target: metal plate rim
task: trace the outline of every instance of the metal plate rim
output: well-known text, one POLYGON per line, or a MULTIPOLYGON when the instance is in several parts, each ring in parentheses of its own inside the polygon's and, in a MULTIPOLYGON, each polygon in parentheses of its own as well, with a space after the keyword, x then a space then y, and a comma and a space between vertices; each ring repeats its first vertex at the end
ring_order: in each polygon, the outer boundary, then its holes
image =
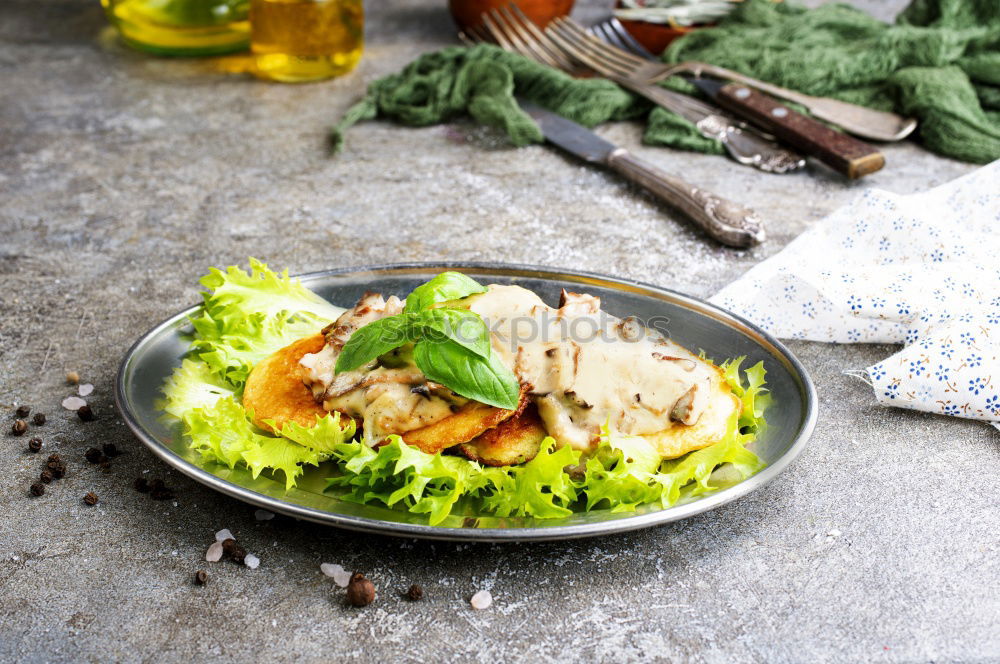
POLYGON ((797 382, 804 409, 803 422, 788 449, 782 456, 759 472, 733 486, 686 504, 611 521, 540 528, 500 528, 494 529, 450 528, 394 522, 333 513, 284 502, 229 482, 183 460, 142 427, 130 406, 126 391, 126 383, 131 363, 140 349, 167 328, 196 311, 199 305, 194 305, 172 315, 155 325, 132 344, 120 363, 115 382, 114 399, 117 408, 131 432, 160 459, 186 476, 224 494, 263 509, 304 520, 354 531, 402 537, 448 541, 504 542, 568 540, 628 532, 692 517, 733 501, 767 484, 783 472, 802 451, 814 428, 817 416, 817 399, 813 383, 805 367, 782 343, 746 319, 699 298, 649 283, 591 272, 525 264, 470 261, 429 261, 366 265, 309 272, 295 275, 304 282, 329 276, 373 272, 437 269, 493 270, 513 276, 526 271, 551 280, 562 277, 590 279, 607 284, 660 293, 700 314, 713 313, 712 318, 746 333, 787 365, 797 382))

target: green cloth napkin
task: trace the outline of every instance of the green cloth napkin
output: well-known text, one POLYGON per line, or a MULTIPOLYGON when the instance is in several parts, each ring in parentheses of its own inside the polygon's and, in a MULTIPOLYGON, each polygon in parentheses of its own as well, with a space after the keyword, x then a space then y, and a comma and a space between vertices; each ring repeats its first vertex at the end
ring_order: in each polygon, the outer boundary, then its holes
MULTIPOLYGON (((919 118, 919 139, 932 151, 969 162, 984 163, 1000 158, 1000 11, 996 0, 915 0, 889 26, 848 5, 831 4, 810 10, 788 2, 745 0, 719 27, 699 29, 672 43, 662 57, 667 62, 698 60, 719 65, 810 94, 831 97, 919 118)), ((517 107, 513 94, 521 95, 589 127, 610 120, 646 118, 645 143, 722 154, 719 142, 702 137, 691 123, 604 80, 573 78, 492 46, 480 45, 472 48, 454 47, 421 56, 401 72, 372 82, 365 98, 347 112, 333 130, 334 148, 341 148, 344 130, 361 120, 384 117, 409 126, 428 126, 467 114, 479 122, 502 129, 516 146, 542 141, 537 125, 517 107)), ((690 93, 691 85, 675 76, 663 85, 690 93)))

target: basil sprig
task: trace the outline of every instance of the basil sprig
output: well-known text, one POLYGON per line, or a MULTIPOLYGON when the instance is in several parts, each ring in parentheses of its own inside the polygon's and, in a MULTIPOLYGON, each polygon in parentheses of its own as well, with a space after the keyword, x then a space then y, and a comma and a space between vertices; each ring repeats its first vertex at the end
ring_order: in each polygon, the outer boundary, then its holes
POLYGON ((512 372, 496 358, 492 351, 489 330, 480 316, 468 310, 449 307, 429 308, 439 303, 460 299, 472 294, 486 292, 485 288, 467 276, 454 272, 445 272, 414 290, 407 299, 403 313, 374 321, 355 331, 344 346, 336 362, 335 373, 353 370, 407 343, 414 343, 413 358, 416 365, 428 379, 439 383, 465 397, 497 407, 512 410, 516 409, 520 396, 519 382, 512 372))

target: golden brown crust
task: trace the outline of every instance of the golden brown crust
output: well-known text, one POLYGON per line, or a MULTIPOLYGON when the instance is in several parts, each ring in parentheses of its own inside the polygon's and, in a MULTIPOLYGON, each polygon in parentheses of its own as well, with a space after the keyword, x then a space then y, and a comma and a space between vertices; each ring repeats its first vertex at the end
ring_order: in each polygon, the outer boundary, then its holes
POLYGON ((521 415, 509 419, 468 442, 458 446, 458 450, 468 458, 488 466, 500 466, 513 465, 528 462, 536 456, 547 433, 534 405, 529 405, 521 415))
POLYGON ((520 414, 528 403, 526 389, 522 389, 519 405, 516 411, 502 409, 477 402, 469 402, 453 414, 431 425, 399 434, 405 442, 427 453, 432 454, 471 440, 507 420, 520 414))
POLYGON ((298 363, 304 355, 317 352, 323 348, 325 341, 323 334, 316 334, 297 341, 270 355, 255 366, 248 377, 244 390, 243 407, 253 411, 253 423, 264 430, 273 431, 263 420, 274 420, 279 430, 286 422, 294 422, 305 427, 315 426, 317 416, 324 416, 328 412, 316 402, 311 391, 304 383, 305 369, 298 363))

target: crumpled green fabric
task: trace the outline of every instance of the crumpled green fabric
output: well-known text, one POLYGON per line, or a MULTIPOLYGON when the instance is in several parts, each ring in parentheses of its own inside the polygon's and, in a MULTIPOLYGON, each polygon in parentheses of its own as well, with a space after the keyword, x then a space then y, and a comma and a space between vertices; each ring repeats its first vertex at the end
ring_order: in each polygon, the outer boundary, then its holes
MULTIPOLYGON (((720 65, 793 89, 918 117, 920 141, 931 151, 966 161, 984 163, 1000 158, 1000 7, 997 0, 914 0, 890 26, 846 4, 830 4, 809 10, 790 2, 744 0, 719 27, 699 29, 674 42, 663 55, 664 61, 698 60, 720 65)), ((589 127, 610 120, 646 117, 645 143, 703 152, 722 153, 719 143, 701 136, 691 123, 601 79, 576 79, 495 47, 482 45, 471 48, 454 47, 421 56, 399 73, 372 82, 366 97, 347 112, 333 131, 334 148, 342 145, 343 131, 360 120, 384 117, 409 126, 427 126, 468 114, 481 123, 501 128, 517 146, 543 140, 535 124, 515 105, 514 92, 589 127)), ((690 93, 690 84, 675 77, 663 85, 690 93)))

